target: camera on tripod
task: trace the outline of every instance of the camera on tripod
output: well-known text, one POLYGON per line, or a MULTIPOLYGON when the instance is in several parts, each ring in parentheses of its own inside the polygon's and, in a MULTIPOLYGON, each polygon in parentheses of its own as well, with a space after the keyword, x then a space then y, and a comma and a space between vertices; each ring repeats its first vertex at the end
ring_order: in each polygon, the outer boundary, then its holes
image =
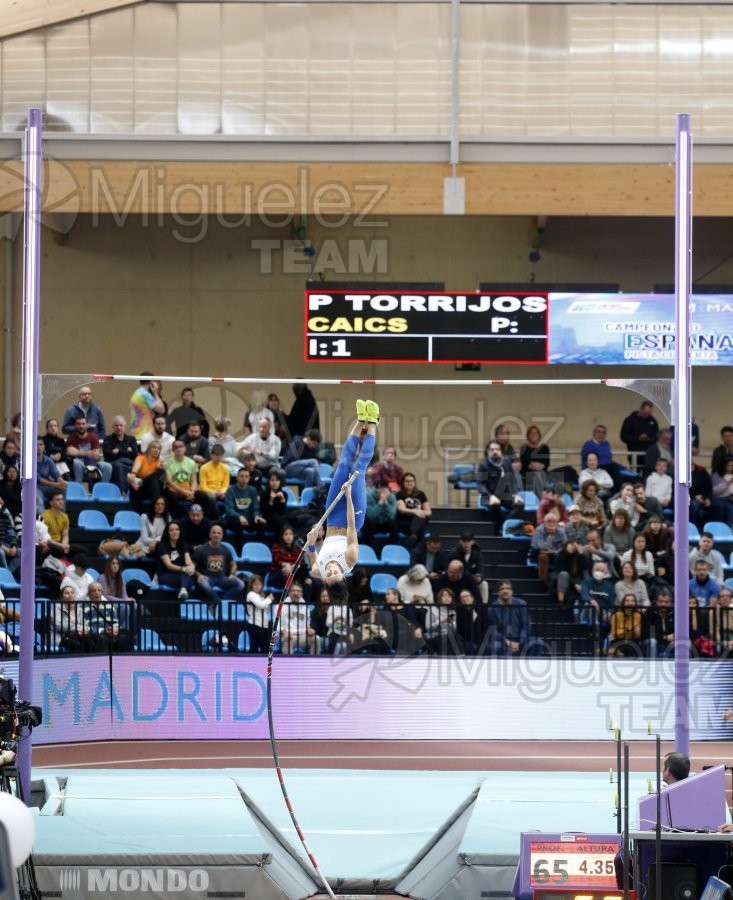
POLYGON ((12 679, 0 675, 0 748, 17 751, 17 742, 22 728, 26 728, 29 732, 35 727, 42 723, 42 711, 40 707, 34 706, 27 701, 17 701, 17 688, 12 679))

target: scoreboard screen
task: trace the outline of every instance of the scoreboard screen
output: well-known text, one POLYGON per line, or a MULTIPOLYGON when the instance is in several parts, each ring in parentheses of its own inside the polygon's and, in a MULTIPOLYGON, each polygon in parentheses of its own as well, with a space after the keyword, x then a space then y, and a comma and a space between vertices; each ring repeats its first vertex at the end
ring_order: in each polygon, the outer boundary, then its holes
POLYGON ((439 363, 517 363, 546 364, 548 357, 548 295, 544 293, 512 293, 484 291, 464 294, 440 292, 310 290, 305 293, 305 361, 439 363))

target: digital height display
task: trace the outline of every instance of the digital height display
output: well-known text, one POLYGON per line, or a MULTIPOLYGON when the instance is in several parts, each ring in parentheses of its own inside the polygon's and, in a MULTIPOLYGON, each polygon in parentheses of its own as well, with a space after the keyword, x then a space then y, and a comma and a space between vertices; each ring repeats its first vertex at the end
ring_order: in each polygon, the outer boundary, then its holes
POLYGON ((548 295, 544 293, 530 294, 495 292, 478 292, 474 293, 321 291, 305 292, 305 361, 447 363, 467 362, 484 363, 546 363, 548 352, 548 295))

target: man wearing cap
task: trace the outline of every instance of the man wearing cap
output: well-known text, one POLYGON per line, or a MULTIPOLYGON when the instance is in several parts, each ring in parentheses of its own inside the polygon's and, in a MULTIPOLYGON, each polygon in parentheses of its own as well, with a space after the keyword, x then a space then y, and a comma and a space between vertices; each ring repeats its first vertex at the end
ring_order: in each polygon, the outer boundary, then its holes
POLYGON ((204 517, 203 509, 200 504, 194 503, 190 508, 187 515, 178 520, 182 539, 187 546, 193 549, 207 542, 209 538, 211 527, 214 523, 209 519, 204 517))
POLYGON ((224 463, 225 449, 222 445, 217 443, 211 449, 211 459, 202 465, 199 471, 199 485, 194 497, 205 510, 211 520, 217 520, 221 517, 217 501, 223 501, 230 484, 230 471, 228 466, 224 463))
POLYGON ((583 549, 587 543, 587 537, 590 527, 583 519, 580 507, 574 504, 568 508, 568 521, 565 527, 565 542, 571 541, 578 544, 583 549))
POLYGON ((436 534, 430 534, 411 551, 410 566, 420 564, 424 565, 428 572, 428 576, 432 581, 436 581, 446 572, 450 558, 448 553, 441 548, 441 537, 436 534))
POLYGON ((459 542, 451 554, 451 559, 458 560, 463 563, 465 572, 468 577, 472 578, 480 593, 483 602, 488 604, 489 594, 488 583, 484 580, 482 555, 481 550, 476 543, 473 532, 465 531, 460 534, 459 542))

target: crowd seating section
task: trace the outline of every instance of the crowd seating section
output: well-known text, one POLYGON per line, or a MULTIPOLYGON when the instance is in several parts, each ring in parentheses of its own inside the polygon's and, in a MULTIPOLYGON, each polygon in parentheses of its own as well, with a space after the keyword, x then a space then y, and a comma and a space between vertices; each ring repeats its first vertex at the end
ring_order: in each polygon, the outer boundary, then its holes
MULTIPOLYGON (((584 656, 602 654, 604 644, 593 629, 574 621, 572 610, 556 604, 536 577, 536 568, 526 559, 530 538, 512 527, 534 521, 538 497, 526 493, 524 518, 506 522, 500 535, 494 536, 483 511, 469 504, 456 508, 434 508, 431 527, 443 536, 445 547, 454 546, 462 530, 474 531, 484 554, 486 576, 492 589, 499 577, 513 579, 516 593, 528 600, 534 633, 553 654, 584 656)), ((249 652, 249 637, 245 628, 247 616, 245 604, 222 600, 214 614, 195 596, 180 602, 175 591, 154 584, 154 560, 145 558, 136 560, 122 560, 124 581, 139 583, 148 589, 140 601, 134 627, 134 649, 153 653, 198 652, 249 652), (222 647, 221 636, 228 638, 222 647)), ((88 495, 84 487, 70 481, 66 506, 72 522, 71 543, 85 548, 92 562, 90 574, 97 579, 106 562, 97 552, 100 541, 119 532, 132 544, 139 536, 140 518, 114 485, 96 483, 88 495)), ((358 564, 369 572, 371 589, 377 605, 383 602, 384 594, 409 567, 410 555, 403 543, 390 543, 386 535, 376 538, 373 547, 361 542, 358 564)), ((280 597, 280 589, 271 583, 268 573, 272 558, 271 545, 274 535, 267 535, 267 543, 252 534, 239 554, 229 542, 241 577, 248 578, 254 571, 265 576, 265 591, 280 597)), ((47 588, 36 585, 35 620, 37 653, 54 653, 49 625, 53 601, 47 588)), ((726 584, 733 587, 733 531, 723 522, 711 522, 705 528, 714 534, 717 548, 724 552, 726 584)), ((8 570, 0 568, 0 587, 10 607, 17 606, 21 586, 8 570)), ((457 490, 476 490, 469 477, 474 467, 458 467, 460 478, 452 482, 457 490)), ((312 488, 302 488, 296 496, 294 486, 287 486, 297 503, 307 507, 313 496, 312 488)), ((17 623, 8 621, 3 626, 14 639, 19 637, 17 623)), ((691 524, 689 538, 692 545, 699 539, 698 530, 691 524)))

